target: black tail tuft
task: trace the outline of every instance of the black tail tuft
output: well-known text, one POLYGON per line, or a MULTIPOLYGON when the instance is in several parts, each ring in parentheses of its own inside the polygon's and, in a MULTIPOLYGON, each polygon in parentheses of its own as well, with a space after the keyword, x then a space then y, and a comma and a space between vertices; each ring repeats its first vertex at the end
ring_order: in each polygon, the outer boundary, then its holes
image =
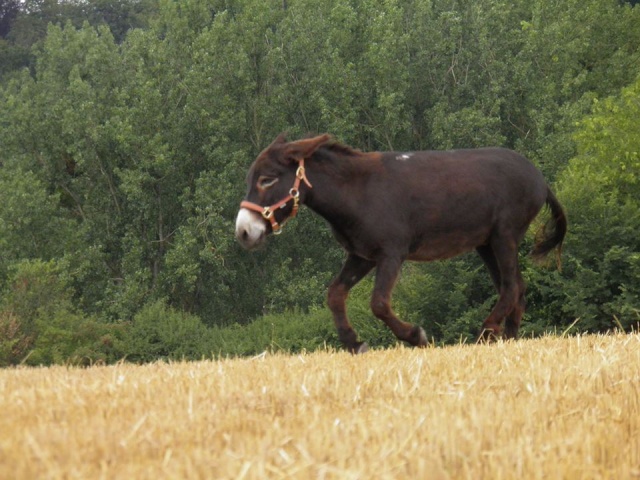
POLYGON ((567 231, 567 221, 564 210, 551 190, 547 187, 547 196, 546 203, 549 208, 551 213, 551 217, 542 227, 537 234, 535 244, 532 250, 531 254, 535 261, 541 261, 551 251, 557 247, 557 260, 559 270, 560 268, 560 256, 562 248, 562 243, 567 231))

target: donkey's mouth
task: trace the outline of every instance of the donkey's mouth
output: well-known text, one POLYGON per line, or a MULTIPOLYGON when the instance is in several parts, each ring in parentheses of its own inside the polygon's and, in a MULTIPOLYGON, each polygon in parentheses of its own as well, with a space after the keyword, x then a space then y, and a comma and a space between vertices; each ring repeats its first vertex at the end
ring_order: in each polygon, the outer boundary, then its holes
POLYGON ((250 237, 248 233, 245 231, 241 233, 236 232, 236 238, 239 244, 245 249, 249 251, 257 250, 264 246, 266 242, 266 236, 267 235, 263 234, 259 237, 255 239, 250 237))
POLYGON ((245 208, 241 208, 237 215, 235 234, 237 240, 244 249, 251 250, 255 250, 265 243, 267 232, 267 227, 264 220, 257 214, 245 208))

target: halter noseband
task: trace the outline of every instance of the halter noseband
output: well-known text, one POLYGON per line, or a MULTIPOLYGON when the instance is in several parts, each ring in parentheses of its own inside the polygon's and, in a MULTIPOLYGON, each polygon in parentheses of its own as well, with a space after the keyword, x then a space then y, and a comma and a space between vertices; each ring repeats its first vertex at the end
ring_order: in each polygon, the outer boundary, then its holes
POLYGON ((248 201, 242 201, 239 207, 244 208, 260 213, 264 219, 270 222, 274 234, 280 234, 284 225, 289 219, 294 218, 297 214, 299 206, 299 188, 302 180, 309 188, 313 187, 307 178, 305 173, 304 158, 297 161, 299 165, 296 171, 296 177, 293 186, 289 191, 288 196, 270 206, 264 206, 248 201), (292 210, 288 217, 284 218, 281 225, 276 221, 274 213, 277 209, 285 207, 293 199, 293 205, 292 210))

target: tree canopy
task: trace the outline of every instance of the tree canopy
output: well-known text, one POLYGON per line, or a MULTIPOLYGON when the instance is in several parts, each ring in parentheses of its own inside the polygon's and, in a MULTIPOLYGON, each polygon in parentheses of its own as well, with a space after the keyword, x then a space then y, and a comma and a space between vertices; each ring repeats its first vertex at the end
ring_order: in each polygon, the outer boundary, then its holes
MULTIPOLYGON (((13 331, 14 344, 2 348, 29 352, 39 337, 47 310, 55 320, 74 316, 72 324, 88 322, 97 338, 161 311, 189 316, 210 329, 247 324, 265 315, 296 311, 302 319, 323 305, 326 286, 344 257, 322 221, 305 211, 267 251, 248 255, 233 243, 233 221, 244 190, 244 174, 258 152, 283 130, 292 137, 327 132, 362 150, 448 149, 497 145, 519 150, 539 166, 567 208, 570 221, 563 273, 525 265, 530 301, 525 323, 530 333, 566 328, 579 318, 576 329, 603 331, 614 327, 631 328, 640 321, 638 245, 638 111, 640 63, 640 9, 616 0, 550 1, 351 0, 343 1, 186 0, 6 1, 0 2, 0 292, 0 331, 13 331), (17 293, 38 276, 56 286, 50 304, 17 293)), ((395 299, 399 310, 440 342, 472 337, 491 301, 491 281, 476 258, 465 257, 444 263, 408 266, 395 299)))

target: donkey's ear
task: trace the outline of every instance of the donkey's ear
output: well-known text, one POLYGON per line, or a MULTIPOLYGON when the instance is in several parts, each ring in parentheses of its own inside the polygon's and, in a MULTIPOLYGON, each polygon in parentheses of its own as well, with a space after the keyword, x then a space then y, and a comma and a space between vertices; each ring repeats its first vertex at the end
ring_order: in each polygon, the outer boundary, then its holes
POLYGON ((282 145, 286 144, 286 140, 287 132, 281 132, 271 143, 271 144, 264 148, 260 154, 259 157, 264 155, 265 154, 270 150, 275 148, 276 147, 282 147, 282 145))
POLYGON ((331 141, 331 137, 328 133, 315 137, 296 141, 288 143, 286 147, 286 151, 288 155, 297 159, 302 159, 310 157, 316 150, 331 141))
POLYGON ((287 132, 282 132, 277 136, 271 144, 270 146, 286 143, 287 132))

